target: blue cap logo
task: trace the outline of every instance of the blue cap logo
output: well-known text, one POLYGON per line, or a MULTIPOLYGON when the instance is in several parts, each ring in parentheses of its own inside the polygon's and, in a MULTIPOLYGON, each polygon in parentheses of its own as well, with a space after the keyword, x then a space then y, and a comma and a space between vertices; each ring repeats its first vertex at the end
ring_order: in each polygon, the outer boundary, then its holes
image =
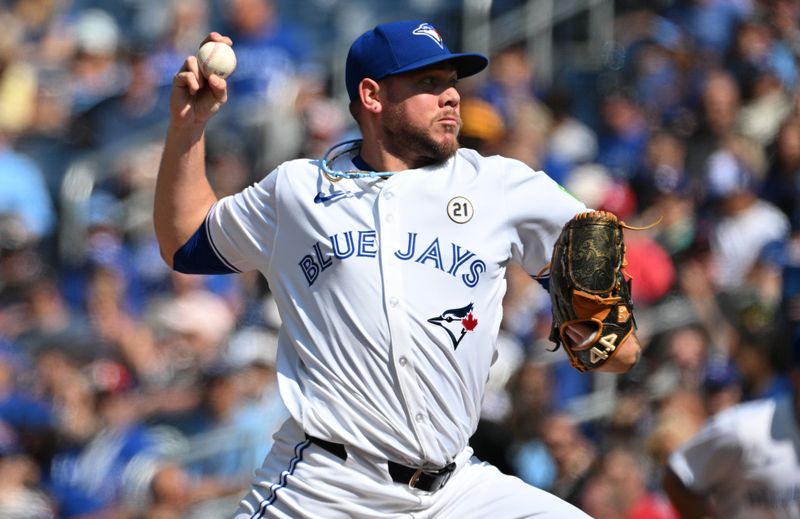
POLYGON ((488 65, 488 60, 485 56, 475 53, 453 53, 448 49, 439 33, 431 24, 419 21, 402 21, 378 25, 355 40, 348 53, 345 72, 348 95, 351 100, 358 98, 358 86, 365 77, 378 81, 388 76, 418 69, 444 62, 452 63, 460 79, 478 73, 488 65), (432 46, 428 39, 437 44, 432 46))
POLYGON ((428 23, 421 23, 411 34, 417 35, 421 35, 426 36, 430 38, 435 41, 440 48, 444 49, 444 43, 442 37, 434 27, 428 23))

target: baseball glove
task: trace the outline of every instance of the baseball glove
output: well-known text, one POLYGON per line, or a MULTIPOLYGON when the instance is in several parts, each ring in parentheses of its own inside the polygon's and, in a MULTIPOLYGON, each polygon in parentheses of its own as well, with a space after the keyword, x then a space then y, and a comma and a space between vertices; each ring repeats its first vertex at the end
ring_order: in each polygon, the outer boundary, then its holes
POLYGON ((583 372, 597 369, 609 360, 635 328, 632 307, 630 280, 625 277, 623 269, 626 265, 622 227, 627 227, 612 213, 605 211, 588 211, 577 215, 566 223, 554 247, 550 270, 549 292, 551 297, 553 322, 550 337, 556 349, 563 345, 572 366, 583 372))

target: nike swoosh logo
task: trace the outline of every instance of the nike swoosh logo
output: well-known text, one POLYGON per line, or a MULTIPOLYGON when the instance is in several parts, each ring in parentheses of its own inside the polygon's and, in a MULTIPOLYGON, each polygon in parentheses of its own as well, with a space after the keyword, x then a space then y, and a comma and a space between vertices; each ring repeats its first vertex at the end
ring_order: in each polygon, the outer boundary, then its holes
POLYGON ((327 202, 343 197, 347 196, 351 193, 342 191, 336 191, 327 195, 326 195, 321 192, 317 193, 313 201, 317 204, 327 202))

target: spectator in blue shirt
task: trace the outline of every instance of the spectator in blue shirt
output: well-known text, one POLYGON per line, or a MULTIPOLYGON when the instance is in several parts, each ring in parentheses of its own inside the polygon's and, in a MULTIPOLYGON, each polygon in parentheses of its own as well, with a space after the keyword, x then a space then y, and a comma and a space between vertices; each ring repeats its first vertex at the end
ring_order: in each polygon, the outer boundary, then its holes
POLYGON ((33 238, 41 238, 52 232, 55 221, 53 205, 43 176, 37 165, 28 157, 14 150, 9 142, 4 136, 0 134, 0 214, 8 213, 17 215, 33 238))

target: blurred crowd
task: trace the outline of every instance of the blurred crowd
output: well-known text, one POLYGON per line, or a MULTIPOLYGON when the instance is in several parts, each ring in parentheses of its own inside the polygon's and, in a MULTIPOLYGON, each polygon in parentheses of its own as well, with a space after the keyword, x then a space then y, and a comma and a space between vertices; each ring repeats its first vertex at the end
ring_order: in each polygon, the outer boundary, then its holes
MULTIPOLYGON (((266 282, 258 275, 186 276, 170 272, 159 256, 151 221, 153 190, 168 113, 168 93, 173 74, 211 29, 232 37, 238 60, 227 107, 210 124, 207 155, 209 177, 219 195, 231 194, 256 181, 284 159, 321 156, 330 145, 353 136, 355 130, 329 64, 345 60, 303 17, 287 17, 275 0, 2 0, 0 44, 0 518, 144 518, 221 517, 230 512, 270 445, 272 432, 286 415, 275 389, 275 354, 279 319, 266 282)), ((488 154, 503 154, 545 171, 590 207, 613 211, 630 225, 656 227, 626 231, 627 258, 644 358, 632 372, 618 377, 575 373, 562 352, 551 352, 549 297, 524 271, 510 267, 498 359, 492 370, 481 423, 472 443, 480 457, 579 506, 597 519, 675 518, 659 486, 666 457, 716 413, 740 402, 790 393, 793 327, 800 317, 800 5, 789 0, 616 1, 615 30, 604 63, 589 73, 556 63, 553 79, 542 80, 524 42, 494 51, 489 71, 461 83, 462 144, 488 154)), ((446 32, 451 49, 470 45, 446 32)), ((311 2, 320 9, 339 5, 333 0, 311 2)))

